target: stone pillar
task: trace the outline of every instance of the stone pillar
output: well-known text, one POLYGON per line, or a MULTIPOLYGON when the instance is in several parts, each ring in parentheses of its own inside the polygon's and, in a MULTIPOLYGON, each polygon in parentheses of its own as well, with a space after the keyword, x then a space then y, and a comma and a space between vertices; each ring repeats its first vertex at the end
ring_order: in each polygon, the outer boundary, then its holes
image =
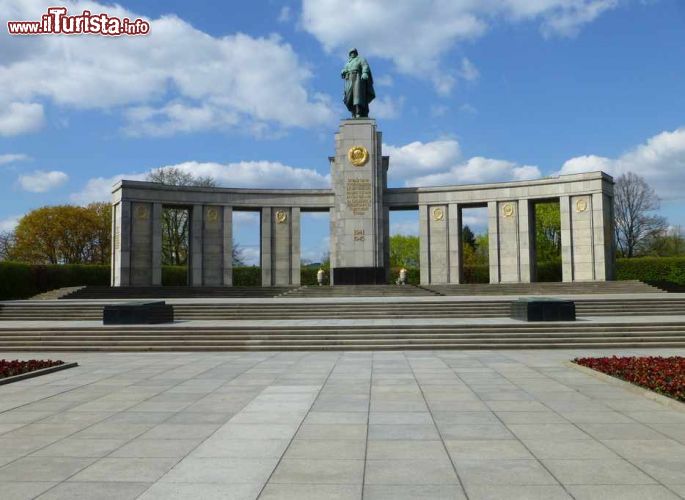
POLYGON ((455 234, 450 233, 450 225, 455 226, 458 219, 450 213, 448 204, 438 204, 419 207, 420 219, 420 250, 421 284, 445 284, 451 282, 451 276, 458 273, 458 258, 454 259, 455 252, 454 240, 458 237, 458 229, 455 234), (453 223, 449 224, 451 216, 453 223))
POLYGON ((571 231, 572 271, 573 281, 590 281, 595 279, 595 267, 594 263, 595 259, 594 229, 593 224, 593 199, 592 195, 579 195, 570 197, 571 231))
POLYGON ((502 202, 488 202, 489 219, 490 283, 515 283, 521 281, 520 264, 519 217, 518 201, 506 201, 502 202))
POLYGON ((534 205, 528 200, 518 200, 518 220, 519 262, 520 282, 526 283, 530 283, 533 277, 535 258, 534 254, 535 244, 533 239, 535 234, 534 209, 534 205))
POLYGON ((560 219, 561 241, 562 280, 564 282, 573 282, 573 258, 571 232, 571 219, 570 196, 560 196, 560 219))
POLYGON ((387 162, 383 160, 381 149, 381 134, 377 131, 375 119, 355 119, 342 121, 336 137, 336 154, 331 164, 332 187, 335 194, 335 202, 332 211, 331 252, 332 283, 343 284, 385 283, 388 264, 385 259, 385 242, 389 237, 384 219, 383 194, 386 186, 384 181, 387 162))
POLYGON ((457 203, 452 203, 448 205, 447 216, 448 230, 448 250, 449 272, 449 283, 458 284, 462 282, 462 269, 461 262, 463 261, 462 256, 462 232, 461 209, 457 203))
POLYGON ((261 253, 262 275, 262 286, 298 286, 300 282, 300 208, 281 208, 263 207, 261 219, 261 253))
POLYGON ((611 280, 615 279, 614 273, 615 263, 613 199, 610 195, 604 193, 596 193, 592 195, 593 219, 593 229, 595 268, 595 280, 602 281, 611 280))
POLYGON ((188 258, 189 286, 203 286, 203 206, 199 204, 192 206, 189 215, 189 254, 188 258))
POLYGON ((131 203, 128 201, 121 201, 112 207, 112 216, 113 220, 112 233, 112 268, 111 273, 112 277, 111 286, 130 286, 130 281, 131 215, 131 203))
POLYGON ((498 208, 498 204, 496 201, 488 202, 488 236, 489 268, 489 280, 491 284, 500 283, 499 260, 499 231, 498 208))
POLYGON ((202 236, 202 286, 222 286, 224 283, 223 268, 224 264, 224 235, 223 231, 224 225, 223 219, 224 215, 223 207, 206 205, 202 207, 203 213, 202 236))
POLYGON ((130 261, 130 275, 129 282, 131 286, 148 286, 152 285, 153 251, 153 228, 152 219, 153 203, 131 202, 131 208, 132 216, 131 220, 130 261))
POLYGON ((223 233, 223 286, 232 286, 233 284, 232 276, 233 266, 233 249, 232 228, 233 212, 232 207, 223 207, 222 211, 223 233))
POLYGON ((153 203, 152 210, 152 286, 162 286, 162 214, 163 208, 161 203, 153 203))

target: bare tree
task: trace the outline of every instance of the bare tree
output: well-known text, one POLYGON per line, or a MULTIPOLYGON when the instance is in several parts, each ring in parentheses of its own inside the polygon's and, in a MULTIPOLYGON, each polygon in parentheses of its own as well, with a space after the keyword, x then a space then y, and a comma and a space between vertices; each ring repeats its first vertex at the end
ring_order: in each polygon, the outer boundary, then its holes
MULTIPOLYGON (((164 234, 162 253, 163 265, 186 265, 188 254, 188 211, 184 209, 166 208, 163 212, 162 230, 164 234)), ((147 181, 177 186, 216 187, 214 178, 198 176, 183 171, 175 167, 168 167, 152 171, 147 177, 147 181)), ((235 242, 232 249, 233 266, 243 266, 245 257, 243 249, 235 242)))
POLYGON ((14 231, 0 231, 0 261, 6 261, 12 259, 13 251, 16 241, 14 231))
POLYGON ((664 217, 652 213, 660 208, 660 200, 656 193, 643 178, 631 172, 622 175, 616 180, 614 193, 616 242, 620 254, 625 257, 633 257, 640 250, 641 246, 656 235, 661 234, 667 227, 667 223, 664 217))

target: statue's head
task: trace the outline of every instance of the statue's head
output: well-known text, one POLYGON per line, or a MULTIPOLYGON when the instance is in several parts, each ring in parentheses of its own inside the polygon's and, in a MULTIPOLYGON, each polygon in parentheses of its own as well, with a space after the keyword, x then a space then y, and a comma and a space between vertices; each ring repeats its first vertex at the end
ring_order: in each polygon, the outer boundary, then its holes
POLYGON ((351 48, 348 54, 350 58, 352 58, 358 56, 358 52, 356 48, 351 48))

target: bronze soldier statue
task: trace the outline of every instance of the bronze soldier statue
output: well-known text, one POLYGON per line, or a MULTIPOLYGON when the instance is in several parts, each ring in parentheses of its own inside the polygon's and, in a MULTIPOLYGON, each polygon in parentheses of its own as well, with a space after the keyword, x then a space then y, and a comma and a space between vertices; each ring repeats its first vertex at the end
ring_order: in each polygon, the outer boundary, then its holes
POLYGON ((368 117, 369 111, 369 103, 375 98, 375 94, 373 86, 373 79, 370 67, 365 59, 359 55, 357 49, 354 48, 349 51, 349 58, 341 73, 342 78, 345 79, 345 87, 343 100, 347 108, 354 118, 368 117))

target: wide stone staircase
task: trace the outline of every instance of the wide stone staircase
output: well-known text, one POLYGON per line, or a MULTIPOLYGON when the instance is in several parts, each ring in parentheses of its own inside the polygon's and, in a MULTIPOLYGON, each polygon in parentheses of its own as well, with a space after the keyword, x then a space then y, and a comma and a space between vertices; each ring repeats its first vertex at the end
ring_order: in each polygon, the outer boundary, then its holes
POLYGON ((175 326, 90 328, 86 327, 39 327, 13 331, 0 325, 0 351, 71 351, 227 351, 250 350, 355 350, 378 349, 492 349, 515 348, 578 348, 685 347, 685 321, 668 323, 650 323, 618 322, 591 324, 582 321, 574 323, 544 324, 527 323, 428 325, 344 325, 319 326, 307 325, 211 326, 175 326))
POLYGON ((86 286, 71 291, 58 298, 62 299, 150 299, 155 298, 159 299, 170 298, 269 298, 281 295, 291 290, 291 287, 199 287, 175 286, 128 287, 86 286))
POLYGON ((558 282, 516 283, 488 284, 433 285, 424 287, 431 291, 445 296, 500 295, 538 295, 563 294, 567 295, 584 294, 613 294, 636 293, 664 293, 661 289, 637 280, 624 280, 620 281, 594 282, 574 282, 570 283, 558 282))
MULTIPOLYGON (((382 319, 495 318, 509 316, 511 299, 485 300, 440 300, 436 296, 435 300, 393 300, 366 302, 338 300, 334 301, 316 301, 306 302, 277 299, 267 302, 242 301, 228 302, 215 302, 177 301, 173 303, 175 319, 180 321, 199 320, 229 321, 236 320, 293 320, 382 319)), ((652 316, 685 315, 685 296, 663 294, 650 298, 575 298, 576 309, 578 317, 605 316, 652 316)), ((0 303, 0 321, 41 321, 101 320, 105 301, 20 301, 0 303)))

